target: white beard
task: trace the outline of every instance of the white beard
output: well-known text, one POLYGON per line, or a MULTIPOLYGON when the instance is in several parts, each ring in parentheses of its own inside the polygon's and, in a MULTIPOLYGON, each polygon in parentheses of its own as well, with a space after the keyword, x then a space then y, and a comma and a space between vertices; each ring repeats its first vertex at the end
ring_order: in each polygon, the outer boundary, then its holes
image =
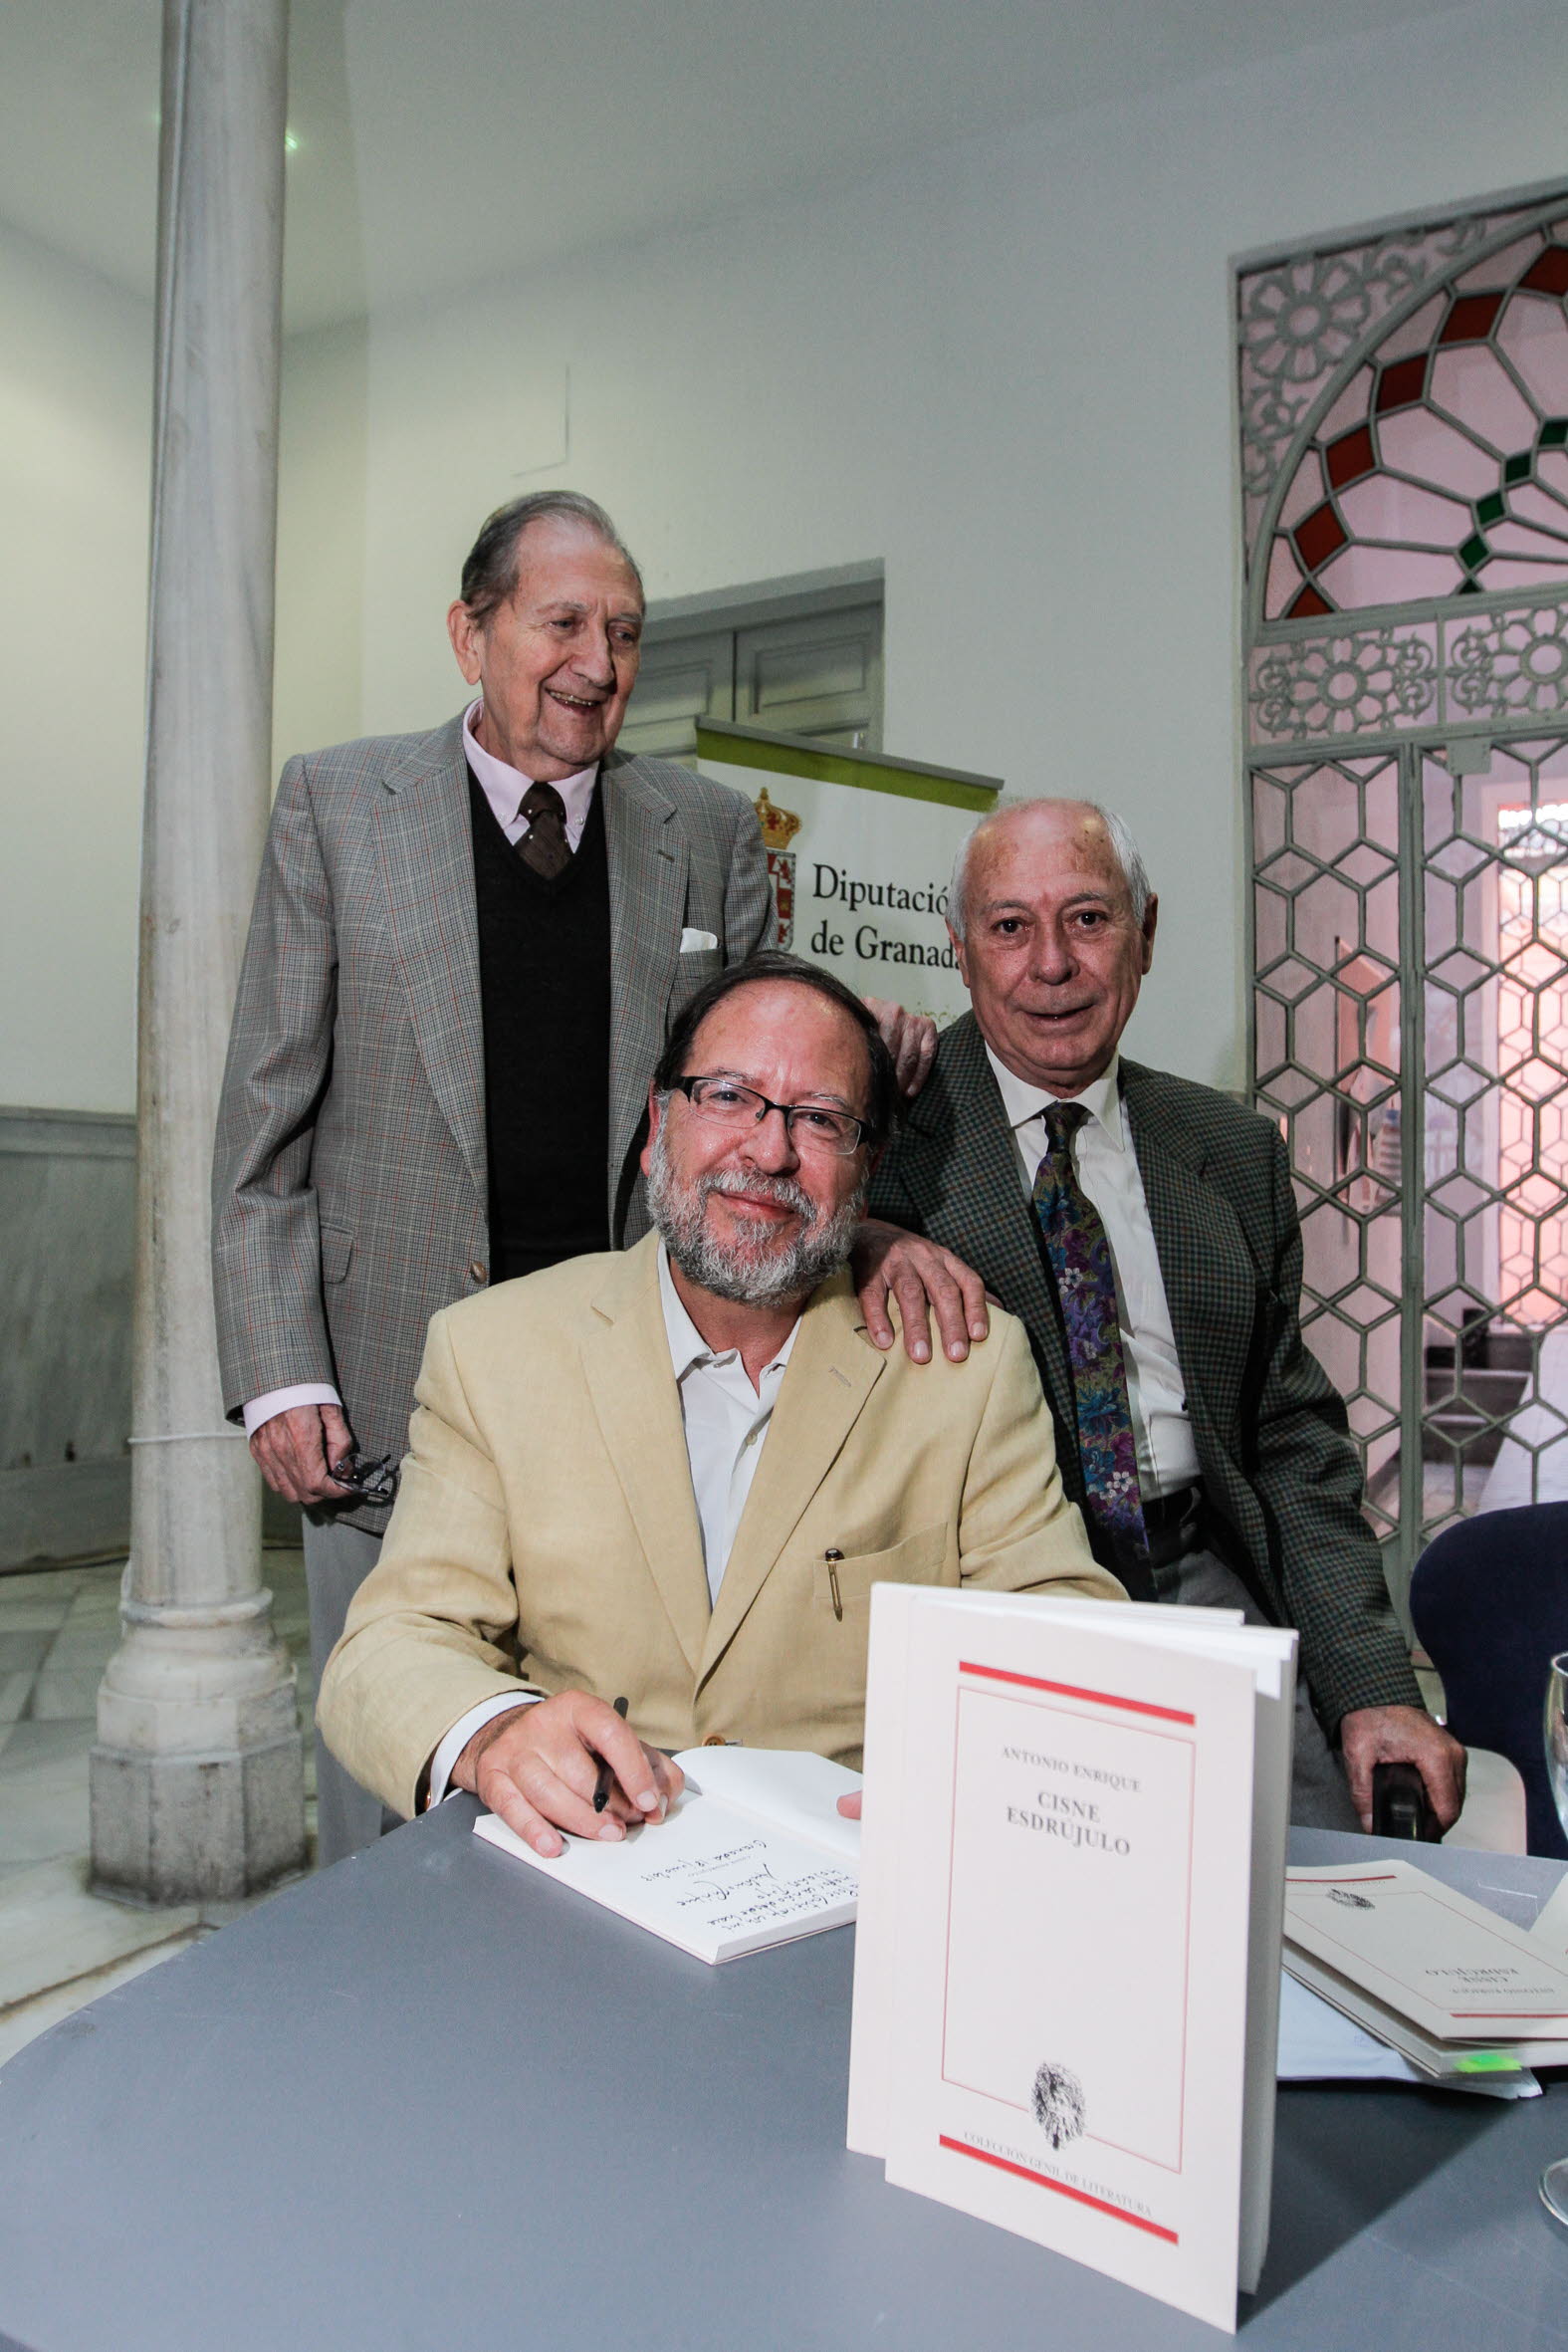
POLYGON ((683 1188, 669 1166, 662 1123, 651 1147, 647 1191, 650 1214, 673 1262, 691 1283, 713 1294, 736 1303, 772 1307, 806 1296, 848 1260, 868 1189, 869 1172, 840 1210, 824 1222, 811 1198, 790 1177, 713 1170, 683 1188), (719 1240, 709 1228, 706 1211, 709 1196, 744 1192, 769 1199, 800 1216, 803 1224, 787 1245, 719 1240))

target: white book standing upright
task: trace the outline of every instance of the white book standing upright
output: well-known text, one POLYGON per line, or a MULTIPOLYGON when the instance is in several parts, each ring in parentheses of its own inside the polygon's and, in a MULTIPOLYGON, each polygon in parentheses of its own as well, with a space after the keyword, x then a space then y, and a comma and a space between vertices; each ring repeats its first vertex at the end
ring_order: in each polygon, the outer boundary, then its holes
POLYGON ((1294 1633, 1244 1626, 1235 1613, 882 1586, 873 1595, 848 2143, 885 2161, 888 2179, 1008 2228, 1232 2331, 1237 2290, 1255 2287, 1266 2244, 1272 2154, 1280 1932, 1294 1701, 1294 1633))

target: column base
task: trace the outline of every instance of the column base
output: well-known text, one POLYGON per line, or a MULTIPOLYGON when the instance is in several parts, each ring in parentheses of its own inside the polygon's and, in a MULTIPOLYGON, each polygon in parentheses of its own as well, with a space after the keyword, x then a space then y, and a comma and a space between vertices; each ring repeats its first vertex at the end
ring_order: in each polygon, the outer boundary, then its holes
POLYGON ((162 1754, 95 1746, 90 1761, 94 1892, 127 1903, 154 1906, 240 1899, 265 1890, 307 1866, 307 1840, 302 1789, 302 1741, 298 1729, 259 1747, 218 1752, 162 1754))

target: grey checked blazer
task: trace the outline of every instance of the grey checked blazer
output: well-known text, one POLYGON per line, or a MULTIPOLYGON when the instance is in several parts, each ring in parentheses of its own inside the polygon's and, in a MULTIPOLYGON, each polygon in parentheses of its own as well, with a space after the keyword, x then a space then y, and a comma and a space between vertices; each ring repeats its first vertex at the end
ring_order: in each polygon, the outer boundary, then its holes
MULTIPOLYGON (((1380 1551, 1360 1512, 1362 1480, 1342 1401, 1300 1338, 1301 1238, 1282 1138, 1269 1123, 1211 1088, 1122 1060, 1122 1087, 1157 1248, 1207 1498, 1208 1533, 1271 1620, 1300 1628, 1302 1669, 1327 1730, 1360 1706, 1422 1703, 1404 1647, 1390 1625, 1380 1551)), ((1064 1488, 1075 1501, 1083 1498, 1068 1361, 1054 1291, 1026 1197, 1001 1095, 973 1014, 943 1033, 933 1073, 876 1173, 871 1211, 943 1244, 968 1261, 1028 1330, 1054 1420, 1064 1488)))
MULTIPOLYGON (((336 1383, 363 1451, 401 1455, 429 1315, 481 1287, 489 1254, 484 1082, 469 790, 459 718, 426 735, 361 740, 290 761, 284 769, 268 837, 236 1004, 216 1136, 213 1223, 215 1300, 225 1408, 236 1419, 246 1399, 301 1382, 336 1383)), ((743 796, 683 768, 611 752, 601 767, 609 871, 611 945, 609 1230, 619 1245, 647 1227, 634 1155, 649 1078, 672 1017, 707 979, 763 942, 772 910, 757 817, 743 796), (678 952, 684 927, 714 934, 717 949, 678 952)), ((344 1516, 378 1530, 386 1515, 368 1510, 344 1516)))

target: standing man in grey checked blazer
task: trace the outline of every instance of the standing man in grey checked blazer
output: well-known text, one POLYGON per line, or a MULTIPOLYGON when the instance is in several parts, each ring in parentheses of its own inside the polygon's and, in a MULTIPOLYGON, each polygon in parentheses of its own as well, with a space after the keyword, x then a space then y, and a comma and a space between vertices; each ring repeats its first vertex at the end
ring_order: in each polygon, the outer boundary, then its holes
POLYGON ((1325 1826, 1370 1827, 1374 1764, 1413 1761, 1445 1828, 1462 1802, 1463 1750, 1425 1713, 1406 1651, 1391 1623, 1379 1549, 1361 1514, 1362 1481, 1342 1402, 1300 1337, 1301 1239, 1283 1141, 1273 1125, 1214 1090, 1119 1058, 1118 1045, 1152 958, 1158 908, 1128 828, 1089 803, 1039 800, 997 812, 972 833, 953 878, 949 920, 973 1011, 941 1035, 934 1072, 872 1183, 882 1300, 861 1283, 869 1336, 891 1345, 886 1289, 898 1294, 906 1333, 932 1303, 950 1356, 985 1329, 985 1289, 1027 1325, 1055 1423, 1064 1487, 1083 1509, 1095 1552, 1138 1597, 1243 1607, 1250 1618, 1299 1627, 1305 1700, 1298 1708, 1292 1818, 1325 1826))
MULTIPOLYGON (((319 1677, 354 1590, 376 1558, 386 1508, 357 1498, 336 1465, 402 1454, 427 1321, 436 1309, 508 1276, 636 1239, 648 1226, 636 1164, 648 1081, 671 1020, 704 982, 766 941, 772 908, 759 825, 744 798, 685 769, 613 750, 636 674, 644 598, 637 570, 601 509, 567 492, 521 499, 489 519, 469 557, 448 626, 460 669, 479 699, 430 734, 365 740, 289 761, 280 782, 238 994, 215 1148, 214 1280, 225 1402, 275 1491, 305 1507, 313 1655, 319 1677)), ((318 1744, 321 1856, 331 1862, 377 1836, 382 1812, 318 1744)))

